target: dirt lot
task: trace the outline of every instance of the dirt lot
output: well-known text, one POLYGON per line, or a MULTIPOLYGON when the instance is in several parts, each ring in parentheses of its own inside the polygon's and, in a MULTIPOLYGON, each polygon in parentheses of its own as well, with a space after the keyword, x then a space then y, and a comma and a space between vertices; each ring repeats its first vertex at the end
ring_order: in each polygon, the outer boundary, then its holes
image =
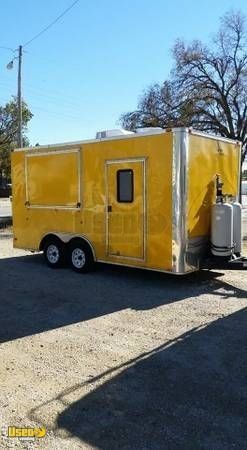
POLYGON ((0 378, 1 382, 0 403, 0 421, 2 429, 0 449, 17 449, 67 450, 92 448, 112 450, 119 449, 218 449, 246 448, 247 405, 247 272, 203 272, 179 278, 161 274, 100 265, 95 273, 82 276, 65 269, 55 271, 45 266, 41 255, 30 255, 20 251, 13 251, 10 238, 0 238, 0 378), (17 426, 45 426, 48 432, 45 438, 30 442, 4 437, 8 425, 17 426))

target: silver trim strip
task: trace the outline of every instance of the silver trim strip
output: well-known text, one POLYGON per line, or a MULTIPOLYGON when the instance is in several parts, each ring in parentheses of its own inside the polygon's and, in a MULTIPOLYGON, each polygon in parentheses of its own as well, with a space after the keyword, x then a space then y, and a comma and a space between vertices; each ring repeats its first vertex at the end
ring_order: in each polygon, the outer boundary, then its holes
POLYGON ((189 185, 189 143, 190 133, 186 132, 184 135, 183 144, 183 152, 182 159, 183 157, 182 164, 184 173, 183 186, 183 203, 182 207, 183 223, 182 236, 183 234, 182 243, 183 260, 184 268, 184 272, 190 272, 194 270, 194 268, 188 264, 187 256, 188 240, 188 221, 189 203, 188 199, 189 185))
POLYGON ((173 156, 172 179, 172 269, 174 273, 184 273, 186 269, 185 266, 186 244, 187 239, 186 236, 186 218, 187 196, 187 169, 188 147, 188 133, 187 129, 176 129, 173 134, 173 156))

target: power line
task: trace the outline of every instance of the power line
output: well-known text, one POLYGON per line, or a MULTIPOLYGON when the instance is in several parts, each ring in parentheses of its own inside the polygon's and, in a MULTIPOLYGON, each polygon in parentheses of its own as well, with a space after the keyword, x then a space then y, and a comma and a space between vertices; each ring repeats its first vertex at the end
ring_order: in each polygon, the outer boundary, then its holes
POLYGON ((81 0, 76 0, 67 8, 54 20, 47 26, 32 38, 23 45, 24 48, 44 33, 49 29, 56 23, 69 11, 81 0))
POLYGON ((1 46, 0 45, 0 49, 6 49, 4 50, 15 52, 15 50, 9 47, 1 46))
MULTIPOLYGON (((80 113, 81 113, 81 108, 82 108, 81 104, 77 101, 77 102, 72 100, 74 99, 70 97, 65 97, 62 92, 58 93, 60 95, 55 95, 49 94, 55 91, 51 91, 41 88, 34 88, 28 84, 24 84, 25 91, 29 91, 28 97, 32 99, 37 97, 40 98, 44 98, 51 103, 52 103, 59 106, 64 105, 67 109, 76 110, 80 113)), ((12 91, 13 89, 13 83, 9 83, 3 82, 0 81, 0 87, 4 87, 6 89, 4 90, 12 91)))
POLYGON ((32 104, 30 104, 30 108, 31 110, 35 109, 41 111, 59 118, 60 115, 60 117, 64 117, 66 118, 74 121, 81 120, 81 115, 79 116, 78 114, 78 116, 64 112, 60 111, 56 111, 47 109, 42 107, 36 106, 32 104))

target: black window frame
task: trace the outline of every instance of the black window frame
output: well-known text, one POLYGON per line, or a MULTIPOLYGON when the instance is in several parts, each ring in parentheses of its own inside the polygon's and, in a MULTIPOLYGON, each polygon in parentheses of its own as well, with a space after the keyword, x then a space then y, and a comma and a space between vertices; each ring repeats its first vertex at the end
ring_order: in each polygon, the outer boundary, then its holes
POLYGON ((117 202, 120 203, 133 203, 134 199, 134 173, 133 169, 121 169, 117 170, 117 202), (120 174, 123 172, 130 172, 131 174, 131 199, 129 200, 121 200, 120 191, 120 174))

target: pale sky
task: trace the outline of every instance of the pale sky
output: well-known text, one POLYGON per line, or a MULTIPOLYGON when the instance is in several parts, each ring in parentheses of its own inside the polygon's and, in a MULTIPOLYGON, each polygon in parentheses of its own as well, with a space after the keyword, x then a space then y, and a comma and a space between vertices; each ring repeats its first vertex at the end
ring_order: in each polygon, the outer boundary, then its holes
MULTIPOLYGON (((99 1, 80 0, 65 16, 45 33, 25 47, 23 59, 23 96, 34 115, 29 125, 28 135, 31 144, 41 144, 71 141, 94 137, 97 130, 111 129, 119 126, 117 122, 121 113, 134 109, 141 93, 150 83, 159 82, 167 77, 171 68, 171 48, 176 38, 180 37, 189 40, 197 38, 207 41, 213 33, 217 30, 220 16, 233 7, 247 13, 245 0, 211 0, 200 2, 194 0, 166 2, 165 0, 128 0, 121 2, 111 0, 99 1)), ((11 0, 7 2, 1 2, 1 27, 0 46, 15 48, 29 40, 53 20, 72 3, 72 0, 44 0, 38 3, 31 0, 11 0)), ((13 57, 12 51, 0 48, 0 103, 3 104, 16 94, 17 74, 17 63, 12 71, 6 70, 6 65, 13 57)))

